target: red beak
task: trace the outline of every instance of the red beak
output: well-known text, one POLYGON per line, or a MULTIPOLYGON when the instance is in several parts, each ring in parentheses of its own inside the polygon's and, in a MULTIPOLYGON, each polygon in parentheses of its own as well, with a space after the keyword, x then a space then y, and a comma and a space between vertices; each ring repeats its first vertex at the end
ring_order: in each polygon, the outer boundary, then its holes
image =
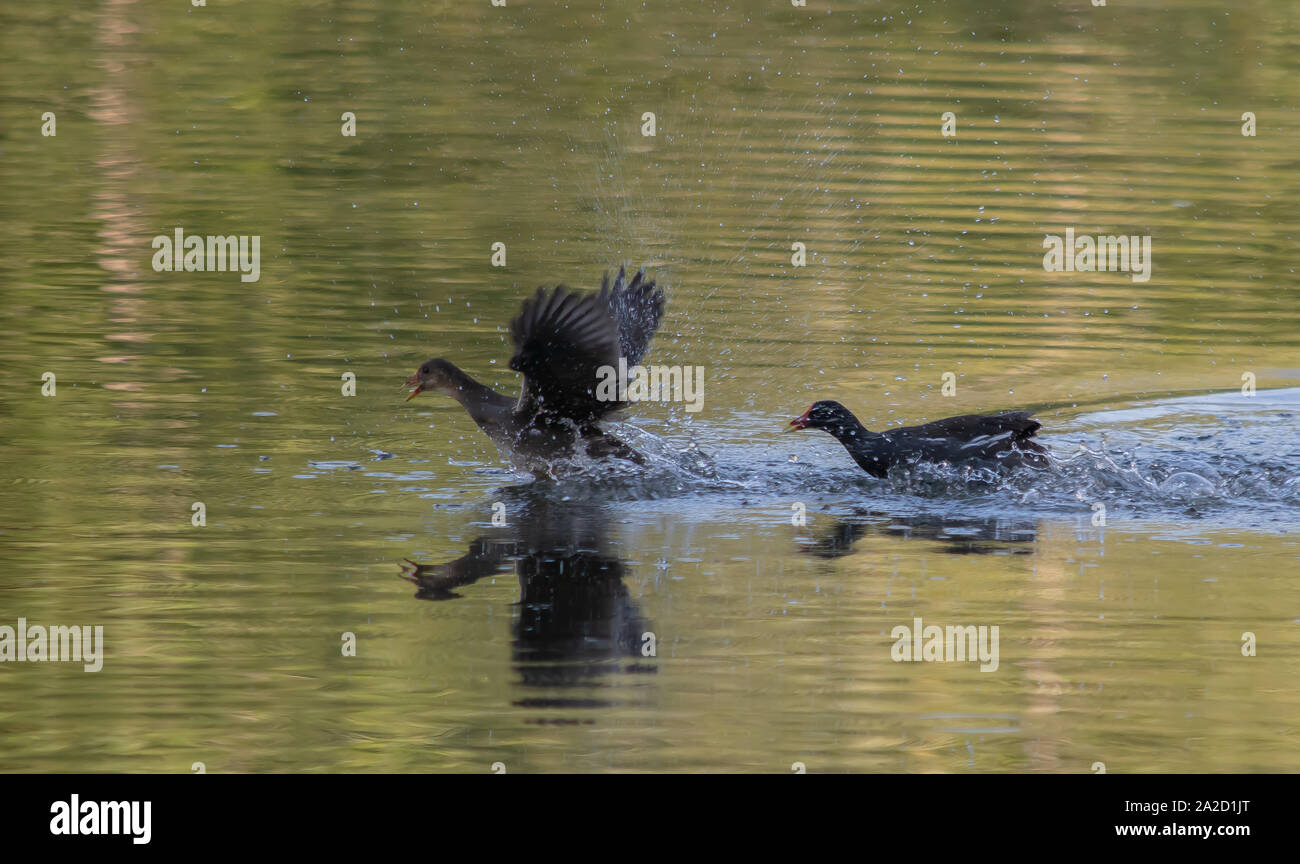
POLYGON ((812 406, 801 416, 790 421, 788 427, 782 431, 790 432, 809 428, 809 423, 812 406))
POLYGON ((412 375, 407 379, 406 384, 408 386, 415 386, 405 401, 409 401, 417 395, 422 392, 423 388, 418 375, 412 375))

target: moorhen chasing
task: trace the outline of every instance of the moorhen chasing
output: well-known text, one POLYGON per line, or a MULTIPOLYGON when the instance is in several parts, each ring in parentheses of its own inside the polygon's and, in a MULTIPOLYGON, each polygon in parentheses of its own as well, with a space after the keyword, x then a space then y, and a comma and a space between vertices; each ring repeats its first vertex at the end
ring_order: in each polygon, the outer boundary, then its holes
POLYGON ((1047 466, 1045 447, 1031 439, 1041 424, 1032 419, 1032 412, 1016 411, 993 415, 962 415, 912 427, 899 427, 880 433, 868 431, 847 408, 835 401, 817 401, 801 416, 791 421, 786 431, 821 429, 835 437, 864 471, 878 478, 885 478, 890 467, 901 462, 944 462, 955 463, 986 462, 1014 467, 1024 465, 1042 468, 1047 466))
POLYGON ((596 392, 602 366, 617 367, 621 356, 630 368, 643 357, 663 315, 664 295, 640 270, 629 283, 622 267, 612 286, 607 273, 598 292, 581 296, 562 286, 539 288, 509 325, 515 350, 508 367, 525 375, 519 398, 511 398, 479 383, 449 361, 439 358, 426 361, 406 382, 414 387, 407 401, 424 391, 435 391, 456 399, 508 460, 526 471, 550 471, 554 459, 573 456, 580 450, 594 458, 613 456, 644 464, 644 458, 624 442, 603 431, 598 422, 626 404, 598 399, 596 392))

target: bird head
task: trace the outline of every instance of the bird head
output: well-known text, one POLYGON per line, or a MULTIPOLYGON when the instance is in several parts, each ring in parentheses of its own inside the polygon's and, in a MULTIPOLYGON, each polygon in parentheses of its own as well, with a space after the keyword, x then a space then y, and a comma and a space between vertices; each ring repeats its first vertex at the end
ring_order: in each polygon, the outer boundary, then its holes
POLYGON ((846 408, 838 402, 829 400, 814 402, 803 415, 792 420, 784 431, 788 432, 807 429, 818 429, 829 430, 840 426, 853 417, 846 408))
POLYGON ((406 401, 425 391, 433 391, 451 395, 456 389, 453 373, 457 368, 448 361, 439 358, 429 360, 422 364, 416 372, 407 379, 406 385, 413 387, 406 401))

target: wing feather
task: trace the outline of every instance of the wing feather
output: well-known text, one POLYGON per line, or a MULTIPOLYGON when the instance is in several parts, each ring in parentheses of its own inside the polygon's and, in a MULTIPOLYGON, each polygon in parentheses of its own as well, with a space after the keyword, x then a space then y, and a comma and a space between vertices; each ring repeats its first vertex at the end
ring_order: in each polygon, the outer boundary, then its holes
MULTIPOLYGON (((965 437, 971 439, 982 437, 1005 441, 1004 435, 1010 433, 1010 441, 1021 442, 1033 437, 1042 424, 1032 418, 1032 411, 1014 411, 995 415, 965 415, 943 419, 906 430, 922 437, 933 438, 965 437)), ((888 434, 905 431, 905 429, 889 430, 888 434)))
POLYGON ((619 353, 617 328, 607 306, 594 295, 580 296, 561 285, 551 289, 539 288, 535 296, 524 302, 520 312, 511 322, 511 333, 516 349, 508 365, 526 377, 516 412, 532 415, 539 412, 571 420, 579 424, 589 422, 619 407, 618 403, 598 401, 595 392, 599 380, 598 369, 603 366, 617 367, 619 353))
POLYGON ((644 270, 639 270, 628 283, 625 268, 621 267, 613 285, 607 272, 598 295, 607 307, 618 328, 619 349, 629 366, 637 364, 648 351, 649 344, 659 325, 663 313, 665 298, 662 290, 658 289, 654 281, 646 279, 644 270))

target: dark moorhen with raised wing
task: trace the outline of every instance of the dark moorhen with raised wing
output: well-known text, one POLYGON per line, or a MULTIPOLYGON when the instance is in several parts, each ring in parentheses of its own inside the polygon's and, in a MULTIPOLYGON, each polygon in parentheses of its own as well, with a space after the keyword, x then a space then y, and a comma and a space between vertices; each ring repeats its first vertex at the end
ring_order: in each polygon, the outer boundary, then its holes
POLYGON ((1016 411, 993 415, 962 415, 912 427, 901 427, 878 433, 867 430, 847 408, 835 401, 818 401, 801 416, 791 421, 786 431, 821 429, 836 438, 864 471, 878 478, 885 478, 891 466, 905 462, 987 463, 1015 467, 1026 465, 1041 468, 1046 467, 1046 449, 1032 438, 1040 426, 1029 411, 1016 411))
POLYGON ((553 460, 573 456, 580 450, 592 457, 614 456, 643 464, 643 458, 626 443, 605 432, 598 423, 626 404, 596 398, 601 366, 617 367, 620 356, 632 367, 644 356, 662 315, 665 295, 639 270, 629 283, 622 267, 612 286, 607 273, 599 292, 583 295, 562 286, 538 289, 534 297, 527 300, 509 326, 515 350, 508 367, 525 375, 521 392, 515 399, 477 382, 449 361, 439 358, 426 361, 406 383, 414 387, 408 399, 428 390, 455 398, 508 460, 522 469, 549 471, 553 460))

